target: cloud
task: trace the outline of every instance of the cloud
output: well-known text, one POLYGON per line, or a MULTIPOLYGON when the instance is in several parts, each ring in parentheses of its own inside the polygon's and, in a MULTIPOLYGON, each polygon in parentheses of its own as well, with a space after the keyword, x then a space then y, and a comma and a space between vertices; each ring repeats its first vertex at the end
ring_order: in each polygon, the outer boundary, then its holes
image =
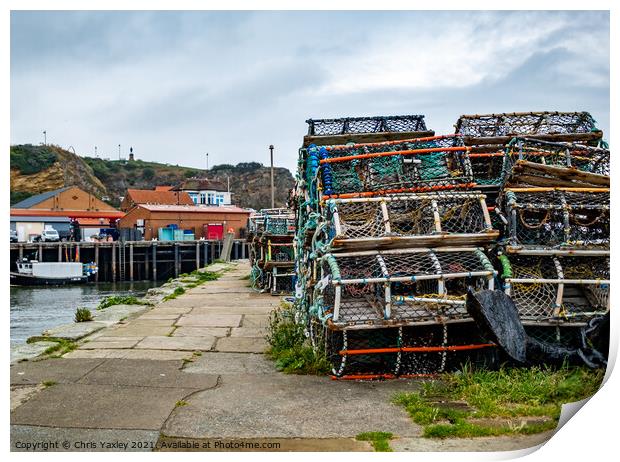
POLYGON ((447 133, 460 114, 528 110, 590 110, 603 129, 609 128, 609 13, 601 12, 21 12, 11 14, 11 137, 13 143, 38 142, 44 129, 53 143, 74 147, 80 153, 91 155, 96 144, 100 152, 115 157, 119 142, 126 151, 131 144, 139 158, 203 167, 205 153, 210 152, 210 164, 269 159, 267 145, 276 144, 276 162, 294 171, 306 118, 423 113, 430 128, 447 133))

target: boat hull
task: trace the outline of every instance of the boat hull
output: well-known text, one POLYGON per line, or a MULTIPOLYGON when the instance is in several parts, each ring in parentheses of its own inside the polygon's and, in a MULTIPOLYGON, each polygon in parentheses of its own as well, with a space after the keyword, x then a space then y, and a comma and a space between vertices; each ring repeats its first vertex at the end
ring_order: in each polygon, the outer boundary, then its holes
POLYGON ((35 276, 13 272, 10 272, 10 285, 31 286, 42 286, 53 285, 55 286, 73 284, 80 284, 88 282, 88 276, 75 276, 59 278, 45 277, 35 276))

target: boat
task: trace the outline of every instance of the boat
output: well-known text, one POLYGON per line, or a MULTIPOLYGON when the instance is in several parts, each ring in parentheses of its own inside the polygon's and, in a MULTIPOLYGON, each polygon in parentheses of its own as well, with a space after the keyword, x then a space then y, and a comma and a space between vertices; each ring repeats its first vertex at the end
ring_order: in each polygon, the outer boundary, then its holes
POLYGON ((23 259, 16 262, 17 266, 17 272, 10 272, 10 281, 11 285, 31 286, 34 285, 56 285, 77 284, 86 283, 97 271, 97 266, 93 263, 67 262, 40 262, 36 260, 23 259))

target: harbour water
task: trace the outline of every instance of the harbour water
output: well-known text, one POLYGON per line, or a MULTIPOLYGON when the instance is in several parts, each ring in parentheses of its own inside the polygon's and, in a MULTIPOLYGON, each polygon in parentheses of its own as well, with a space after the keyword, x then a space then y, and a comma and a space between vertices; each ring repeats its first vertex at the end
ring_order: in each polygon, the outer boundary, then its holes
POLYGON ((85 307, 93 311, 104 297, 114 295, 120 296, 125 295, 143 296, 149 288, 158 286, 162 282, 140 281, 139 282, 107 283, 88 284, 72 286, 50 287, 26 287, 10 286, 10 338, 11 346, 22 344, 31 336, 39 335, 46 329, 73 322, 75 312, 77 307, 85 307))

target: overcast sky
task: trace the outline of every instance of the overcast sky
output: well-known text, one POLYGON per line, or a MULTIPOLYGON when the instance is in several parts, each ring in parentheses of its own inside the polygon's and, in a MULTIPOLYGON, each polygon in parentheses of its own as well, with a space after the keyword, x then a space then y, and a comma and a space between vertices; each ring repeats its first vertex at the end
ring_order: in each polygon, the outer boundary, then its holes
POLYGON ((307 129, 305 119, 372 115, 425 114, 427 126, 438 133, 450 133, 460 114, 545 110, 590 111, 604 132, 609 129, 609 14, 605 12, 161 12, 11 12, 11 143, 42 143, 42 130, 48 131, 48 142, 74 148, 78 154, 93 155, 96 144, 100 156, 117 158, 119 143, 125 156, 132 145, 137 158, 203 168, 207 151, 210 165, 250 161, 269 162, 268 144, 276 145, 276 165, 295 170, 298 148, 307 129))

